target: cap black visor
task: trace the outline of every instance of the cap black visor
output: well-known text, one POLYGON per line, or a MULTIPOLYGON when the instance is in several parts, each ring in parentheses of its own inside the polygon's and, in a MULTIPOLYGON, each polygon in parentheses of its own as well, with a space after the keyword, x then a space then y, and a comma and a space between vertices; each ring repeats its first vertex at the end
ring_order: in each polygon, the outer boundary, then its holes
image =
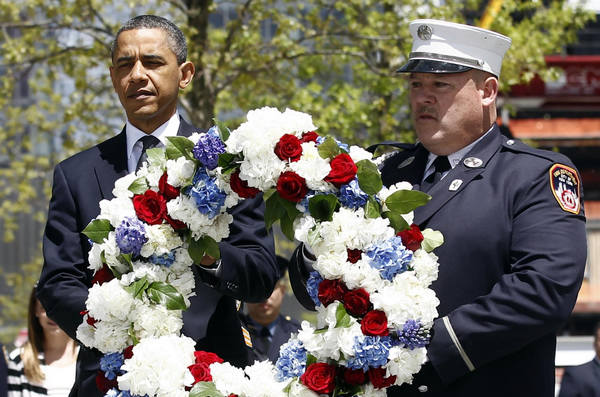
POLYGON ((400 73, 460 73, 473 69, 470 67, 456 64, 442 61, 419 59, 412 59, 395 72, 400 73))

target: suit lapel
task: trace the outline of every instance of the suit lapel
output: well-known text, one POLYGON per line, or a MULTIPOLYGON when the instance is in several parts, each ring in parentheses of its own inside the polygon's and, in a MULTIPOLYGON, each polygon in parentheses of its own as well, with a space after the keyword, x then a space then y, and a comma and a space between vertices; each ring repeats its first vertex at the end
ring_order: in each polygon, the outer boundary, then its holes
POLYGON ((431 201, 425 205, 416 209, 414 222, 420 226, 445 205, 450 200, 467 187, 472 181, 483 173, 488 163, 495 153, 500 149, 502 141, 501 135, 497 126, 494 126, 490 133, 473 148, 468 152, 465 158, 472 157, 480 159, 483 163, 478 167, 469 167, 465 165, 463 161, 454 168, 439 182, 428 192, 432 197, 431 201))
POLYGON ((390 186, 398 182, 406 181, 412 184, 414 189, 418 189, 422 178, 427 160, 428 152, 424 149, 422 145, 418 145, 408 156, 403 153, 400 153, 386 161, 385 167, 382 171, 382 179, 385 186, 390 186))
MULTIPOLYGON (((95 174, 101 193, 103 199, 113 199, 112 191, 116 180, 128 174, 127 155, 126 131, 125 126, 118 135, 99 144, 98 148, 100 152, 100 160, 94 168, 95 174)), ((188 137, 193 133, 197 131, 197 129, 180 117, 180 124, 177 135, 180 136, 188 137)))
POLYGON ((95 165, 94 170, 97 181, 99 185, 102 198, 107 199, 113 198, 112 191, 116 180, 121 177, 127 175, 128 171, 127 167, 126 138, 125 127, 120 134, 97 145, 100 152, 100 161, 95 165))

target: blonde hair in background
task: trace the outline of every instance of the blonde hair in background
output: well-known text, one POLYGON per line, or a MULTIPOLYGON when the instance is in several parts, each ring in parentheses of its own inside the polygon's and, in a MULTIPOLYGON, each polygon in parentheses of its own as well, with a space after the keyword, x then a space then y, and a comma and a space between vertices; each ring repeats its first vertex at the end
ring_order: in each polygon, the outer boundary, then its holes
POLYGON ((44 332, 36 315, 36 309, 37 299, 35 295, 35 288, 33 288, 29 298, 27 323, 28 335, 28 339, 23 346, 21 357, 24 367, 24 374, 29 381, 39 383, 43 383, 45 376, 42 370, 38 353, 43 352, 44 332))

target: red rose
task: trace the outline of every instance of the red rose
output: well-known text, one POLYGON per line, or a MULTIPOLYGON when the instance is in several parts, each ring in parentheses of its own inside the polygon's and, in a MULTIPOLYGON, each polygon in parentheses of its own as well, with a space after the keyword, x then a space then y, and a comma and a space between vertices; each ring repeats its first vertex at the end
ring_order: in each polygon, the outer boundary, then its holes
POLYGON ((345 293, 343 300, 344 300, 344 307, 346 308, 347 312, 354 316, 362 316, 368 312, 370 306, 369 293, 363 288, 359 288, 345 293))
POLYGON ((167 183, 168 176, 166 172, 160 177, 159 182, 159 191, 167 200, 167 201, 175 198, 179 196, 180 192, 181 191, 177 188, 167 183))
POLYGON ((125 359, 129 359, 133 357, 133 345, 129 345, 123 352, 123 355, 125 359))
POLYGON ((196 364, 205 363, 209 365, 216 362, 218 363, 222 363, 225 361, 216 354, 211 352, 201 351, 195 351, 194 354, 195 358, 195 362, 196 364))
POLYGON ((171 226, 174 230, 186 229, 186 224, 183 222, 182 221, 171 218, 169 215, 165 215, 165 219, 171 226))
POLYGON ((344 184, 346 184, 353 180, 356 175, 357 171, 357 167, 351 157, 347 153, 342 153, 333 158, 330 162, 331 170, 324 180, 333 184, 337 187, 339 187, 344 184))
POLYGON ((344 295, 348 290, 343 283, 339 280, 333 280, 325 279, 319 284, 318 291, 318 299, 324 306, 328 306, 328 305, 336 300, 341 301, 343 300, 344 295))
POLYGON ((275 153, 281 160, 294 162, 299 160, 302 154, 301 142, 295 135, 289 134, 284 134, 280 139, 276 145, 274 151, 275 153))
POLYGON ((300 141, 303 142, 316 142, 319 136, 315 131, 311 131, 309 132, 303 133, 301 138, 300 141))
POLYGON ((385 336, 389 335, 388 325, 387 318, 386 314, 382 311, 377 310, 373 310, 368 312, 364 317, 361 322, 361 330, 364 335, 375 336, 385 336))
POLYGON ((404 230, 397 233, 397 235, 401 237, 402 242, 406 248, 410 250, 415 251, 421 247, 421 243, 424 239, 424 238, 419 228, 416 224, 412 224, 408 230, 404 230))
POLYGON ((359 249, 347 249, 348 261, 348 262, 352 263, 356 263, 357 261, 361 259, 362 251, 359 249))
POLYGON ((111 380, 107 379, 102 371, 98 371, 97 375, 95 379, 97 388, 104 394, 106 394, 110 389, 114 388, 118 388, 118 383, 117 379, 111 380))
POLYGON ((238 194, 242 198, 252 198, 256 196, 260 191, 259 189, 253 187, 249 187, 247 181, 242 180, 239 176, 240 172, 239 169, 231 174, 230 179, 230 185, 233 191, 238 194))
POLYGON ((354 386, 361 385, 365 383, 367 379, 365 372, 360 369, 354 370, 349 368, 345 368, 343 373, 344 381, 348 384, 354 386))
POLYGON ((308 188, 306 184, 305 179, 300 176, 294 172, 290 171, 286 171, 280 175, 277 184, 277 191, 281 197, 287 200, 295 203, 299 202, 304 198, 308 191, 308 188))
POLYGON ((381 367, 377 368, 370 368, 368 372, 369 379, 375 388, 380 389, 388 387, 394 384, 396 380, 396 376, 385 377, 386 369, 381 367))
POLYGON ((194 378, 194 384, 198 382, 208 382, 212 381, 212 378, 209 367, 209 364, 205 363, 201 363, 197 364, 189 365, 188 369, 194 378))
POLYGON ((109 267, 105 264, 104 264, 102 268, 95 273, 93 278, 92 280, 92 284, 93 286, 96 282, 100 285, 113 279, 114 277, 113 273, 112 272, 109 267))
POLYGON ((135 195, 133 198, 133 202, 134 208, 139 219, 146 221, 148 224, 152 225, 161 224, 166 213, 166 200, 161 194, 149 189, 142 195, 135 195))
POLYGON ((335 381, 336 367, 326 363, 314 363, 307 367, 304 373, 300 378, 300 381, 310 389, 319 394, 328 394, 332 393, 335 387, 335 381))

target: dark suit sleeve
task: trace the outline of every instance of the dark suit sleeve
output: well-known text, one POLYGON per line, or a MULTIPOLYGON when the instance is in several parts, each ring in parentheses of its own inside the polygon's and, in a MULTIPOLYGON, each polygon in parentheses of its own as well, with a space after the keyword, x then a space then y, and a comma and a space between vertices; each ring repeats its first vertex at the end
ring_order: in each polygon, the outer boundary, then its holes
POLYGON ((46 310, 49 317, 53 319, 71 338, 75 338, 76 330, 81 321, 80 311, 85 310, 85 302, 88 294, 89 272, 86 268, 86 260, 80 232, 82 228, 77 215, 77 207, 64 173, 60 164, 55 167, 52 194, 49 206, 48 217, 43 239, 43 245, 44 263, 37 289, 38 298, 46 310))
POLYGON ((230 236, 219 244, 221 252, 221 271, 218 277, 201 271, 200 275, 204 281, 221 292, 234 298, 248 302, 259 302, 269 298, 279 277, 275 256, 273 235, 266 230, 264 220, 264 204, 261 194, 255 198, 242 201, 230 211, 234 218, 233 222, 230 226, 230 236))
MULTIPOLYGON (((538 167, 538 171, 528 170, 533 176, 511 196, 493 198, 500 200, 509 200, 513 207, 510 214, 499 214, 495 216, 505 216, 511 225, 510 246, 510 261, 503 276, 493 284, 489 293, 458 307, 446 316, 435 320, 433 337, 428 350, 428 356, 444 383, 449 383, 471 371, 515 352, 536 340, 554 334, 567 319, 573 308, 582 279, 587 255, 585 221, 583 210, 577 215, 562 210, 554 197, 548 181, 548 168, 538 167)), ((473 263, 472 266, 486 266, 486 263, 473 263)), ((463 244, 477 244, 466 240, 463 244)), ((443 258, 439 259, 443 267, 443 258)))
MULTIPOLYGON (((567 367, 564 372, 561 383, 559 397, 585 397, 580 392, 576 373, 576 369, 573 367, 567 367)), ((581 379, 578 381, 581 382, 581 379)))
POLYGON ((291 287, 296 298, 301 305, 308 310, 315 311, 315 305, 307 290, 307 281, 309 277, 309 272, 308 267, 305 263, 304 258, 302 253, 303 249, 303 244, 301 243, 294 252, 290 260, 289 267, 289 274, 291 287))

